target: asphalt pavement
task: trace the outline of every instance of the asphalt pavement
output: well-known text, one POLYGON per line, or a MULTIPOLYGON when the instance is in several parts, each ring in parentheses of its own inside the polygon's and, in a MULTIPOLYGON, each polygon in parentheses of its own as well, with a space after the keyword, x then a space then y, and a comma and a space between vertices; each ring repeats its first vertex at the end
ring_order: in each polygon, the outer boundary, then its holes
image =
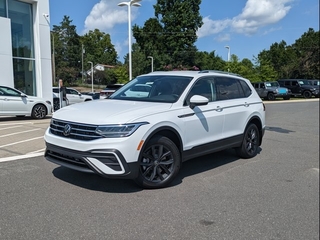
MULTIPOLYGON (((8 240, 43 239, 53 240, 60 239, 120 239, 141 240, 145 239, 210 240, 220 239, 250 240, 265 239, 284 240, 319 239, 319 101, 311 101, 266 103, 266 131, 259 154, 253 159, 239 159, 231 149, 188 161, 184 163, 176 179, 170 187, 156 190, 143 190, 130 180, 113 180, 60 167, 45 160, 43 156, 29 157, 14 161, 9 160, 0 162, 0 213, 0 239, 8 240)), ((39 137, 37 128, 45 130, 50 120, 49 118, 41 122, 20 126, 20 134, 4 137, 0 140, 14 138, 16 142, 25 140, 23 131, 35 138, 39 137)), ((18 143, 12 148, 2 147, 0 155, 41 151, 44 146, 33 142, 27 151, 22 151, 18 143)), ((1 121, 0 129, 9 128, 1 132, 11 129, 12 125, 3 125, 17 120, 1 121)))

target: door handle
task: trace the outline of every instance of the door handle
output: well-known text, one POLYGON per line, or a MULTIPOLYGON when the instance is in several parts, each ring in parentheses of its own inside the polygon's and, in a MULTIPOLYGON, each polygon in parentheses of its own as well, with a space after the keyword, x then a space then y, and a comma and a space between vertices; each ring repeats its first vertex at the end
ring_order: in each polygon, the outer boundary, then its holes
POLYGON ((249 107, 250 105, 250 103, 249 105, 246 101, 244 104, 245 107, 249 107))
POLYGON ((218 105, 216 111, 219 112, 221 112, 223 109, 219 106, 218 105))

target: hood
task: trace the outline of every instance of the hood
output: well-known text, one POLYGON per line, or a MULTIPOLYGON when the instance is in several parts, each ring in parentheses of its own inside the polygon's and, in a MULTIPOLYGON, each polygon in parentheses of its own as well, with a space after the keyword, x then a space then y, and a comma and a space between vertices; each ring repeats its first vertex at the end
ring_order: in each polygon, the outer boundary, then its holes
POLYGON ((103 100, 91 101, 81 103, 73 104, 63 108, 53 113, 53 118, 73 122, 85 123, 98 125, 107 124, 111 124, 128 123, 136 121, 146 116, 161 112, 166 111, 170 109, 172 105, 171 103, 158 103, 150 102, 130 101, 120 100, 107 99, 103 100))

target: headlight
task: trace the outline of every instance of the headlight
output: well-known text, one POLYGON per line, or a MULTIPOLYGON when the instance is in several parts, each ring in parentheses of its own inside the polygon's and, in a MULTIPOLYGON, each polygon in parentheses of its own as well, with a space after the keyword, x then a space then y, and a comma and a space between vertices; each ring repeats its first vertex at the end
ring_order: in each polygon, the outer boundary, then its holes
POLYGON ((104 137, 109 138, 114 138, 127 137, 134 133, 140 126, 147 124, 150 124, 147 122, 141 122, 139 123, 126 124, 108 125, 98 126, 96 129, 96 133, 104 137))

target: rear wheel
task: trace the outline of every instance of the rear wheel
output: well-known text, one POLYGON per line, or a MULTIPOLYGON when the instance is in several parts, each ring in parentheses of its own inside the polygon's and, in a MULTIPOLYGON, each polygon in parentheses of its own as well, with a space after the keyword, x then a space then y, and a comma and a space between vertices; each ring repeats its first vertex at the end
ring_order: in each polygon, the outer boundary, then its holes
POLYGON ((303 97, 306 98, 311 98, 312 97, 312 93, 309 91, 304 91, 303 93, 303 97))
POLYGON ((47 110, 45 106, 41 104, 38 104, 34 106, 32 110, 31 117, 37 119, 41 119, 45 118, 45 117, 47 114, 47 110))
POLYGON ((238 155, 242 158, 251 158, 257 155, 259 144, 259 131, 256 125, 254 124, 250 124, 246 129, 244 135, 243 141, 241 146, 238 148, 236 148, 236 151, 238 155))
POLYGON ((161 188, 166 186, 172 181, 179 171, 181 163, 181 159, 179 150, 176 146, 169 138, 162 136, 155 136, 149 141, 143 151, 139 160, 139 174, 136 180, 135 180, 137 184, 144 188, 161 188))

